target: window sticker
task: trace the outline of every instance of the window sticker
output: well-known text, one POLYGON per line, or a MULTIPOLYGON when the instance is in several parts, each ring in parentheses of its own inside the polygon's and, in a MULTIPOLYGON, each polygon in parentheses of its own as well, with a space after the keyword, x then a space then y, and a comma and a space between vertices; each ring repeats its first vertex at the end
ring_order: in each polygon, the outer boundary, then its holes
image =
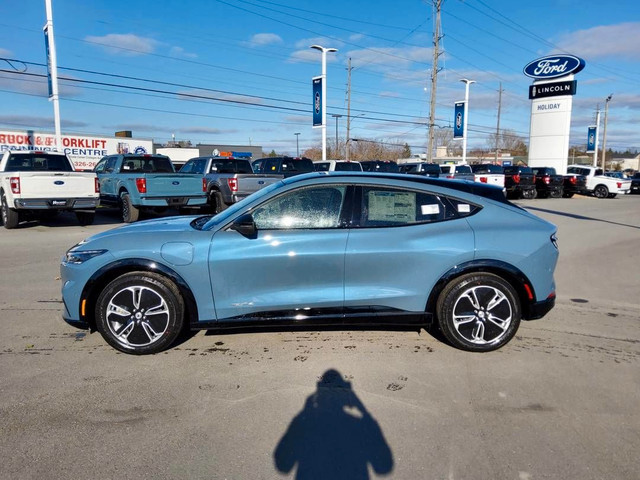
POLYGON ((368 191, 368 203, 369 207, 368 220, 371 221, 415 222, 416 202, 416 197, 414 193, 410 193, 381 191, 368 191))
POLYGON ((458 204, 457 208, 459 213, 470 213, 471 209, 470 205, 468 204, 458 204))
POLYGON ((424 215, 436 215, 440 213, 440 206, 437 204, 430 204, 426 205, 421 205, 421 214, 424 215))

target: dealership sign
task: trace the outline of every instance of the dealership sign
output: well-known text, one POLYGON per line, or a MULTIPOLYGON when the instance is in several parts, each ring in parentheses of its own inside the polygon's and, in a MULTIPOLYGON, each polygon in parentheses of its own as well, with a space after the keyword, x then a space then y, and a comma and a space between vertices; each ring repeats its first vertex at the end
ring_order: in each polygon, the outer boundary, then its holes
MULTIPOLYGON (((139 154, 152 153, 153 147, 153 140, 142 140, 125 137, 102 137, 78 135, 61 135, 62 151, 68 155, 77 170, 91 170, 103 156, 119 153, 132 153, 139 154)), ((0 130, 0 154, 8 150, 17 151, 46 151, 61 150, 56 148, 56 138, 54 134, 41 133, 32 131, 8 131, 0 130)))
POLYGON ((580 72, 584 68, 585 64, 584 60, 571 55, 551 55, 534 60, 525 66, 523 71, 526 76, 536 79, 549 79, 561 77, 580 72))
POLYGON ((586 153, 594 153, 596 149, 597 137, 597 127, 595 126, 589 126, 588 128, 587 139, 587 148, 586 153))
POLYGON ((571 81, 566 81, 550 83, 535 83, 529 87, 529 99, 532 99, 565 95, 575 95, 577 88, 577 82, 573 80, 571 81))
POLYGON ((324 100, 322 95, 323 77, 314 77, 312 80, 313 104, 313 127, 319 127, 323 126, 323 102, 324 100))
POLYGON ((464 128, 465 102, 456 102, 454 105, 454 132, 453 137, 457 139, 458 138, 464 138, 466 131, 465 133, 464 128))

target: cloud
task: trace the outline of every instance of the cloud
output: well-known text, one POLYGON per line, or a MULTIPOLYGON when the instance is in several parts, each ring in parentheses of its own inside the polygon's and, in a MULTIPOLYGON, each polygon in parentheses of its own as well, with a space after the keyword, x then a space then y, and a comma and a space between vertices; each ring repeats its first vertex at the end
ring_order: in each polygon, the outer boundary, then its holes
POLYGON ((616 57, 631 60, 640 60, 640 22, 628 22, 615 25, 599 26, 567 34, 561 37, 556 43, 564 50, 583 57, 591 59, 616 57))
POLYGON ((251 47, 257 47, 261 46, 279 44, 283 43, 282 39, 279 35, 272 33, 260 33, 252 36, 249 42, 246 42, 247 45, 251 47))
MULTIPOLYGON (((31 128, 52 129, 54 125, 53 115, 49 116, 8 115, 0 115, 0 124, 5 125, 13 125, 17 129, 27 129, 31 128)), ((84 122, 62 119, 61 120, 61 128, 70 129, 89 126, 84 122)))
POLYGON ((107 53, 116 55, 121 54, 129 56, 138 56, 153 53, 159 42, 153 39, 142 37, 132 34, 109 34, 101 37, 93 36, 85 36, 85 41, 95 44, 103 48, 107 53))
POLYGON ((182 47, 174 46, 169 50, 169 55, 174 57, 187 58, 191 59, 199 57, 196 55, 198 54, 186 52, 182 47))
POLYGON ((7 57, 7 56, 11 56, 14 54, 9 50, 7 50, 3 48, 0 48, 0 56, 7 57))

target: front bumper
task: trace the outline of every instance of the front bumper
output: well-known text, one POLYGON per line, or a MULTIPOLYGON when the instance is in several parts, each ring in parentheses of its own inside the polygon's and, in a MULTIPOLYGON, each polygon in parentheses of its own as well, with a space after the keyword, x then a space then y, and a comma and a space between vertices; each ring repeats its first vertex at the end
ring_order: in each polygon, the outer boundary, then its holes
POLYGON ((540 302, 532 303, 530 304, 524 309, 522 318, 525 320, 535 320, 544 317, 555 305, 556 296, 554 295, 540 302))

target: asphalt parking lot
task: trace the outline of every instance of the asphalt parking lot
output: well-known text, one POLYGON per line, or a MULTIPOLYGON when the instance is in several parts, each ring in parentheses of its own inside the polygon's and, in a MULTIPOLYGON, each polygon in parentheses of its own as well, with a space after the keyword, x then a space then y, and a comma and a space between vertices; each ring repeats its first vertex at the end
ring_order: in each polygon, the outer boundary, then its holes
POLYGON ((227 334, 198 333, 168 351, 152 356, 137 357, 116 353, 97 333, 90 335, 67 326, 61 319, 59 260, 66 249, 86 237, 119 224, 115 212, 99 212, 94 225, 80 228, 72 215, 11 230, 0 229, 0 248, 2 252, 0 378, 0 479, 71 478, 76 479, 139 478, 168 479, 380 478, 415 479, 628 479, 640 477, 640 194, 608 200, 577 196, 571 199, 536 199, 515 202, 559 226, 560 259, 556 273, 559 301, 544 319, 523 323, 515 339, 500 351, 482 354, 465 353, 448 346, 437 336, 422 330, 333 330, 246 332, 227 334))

